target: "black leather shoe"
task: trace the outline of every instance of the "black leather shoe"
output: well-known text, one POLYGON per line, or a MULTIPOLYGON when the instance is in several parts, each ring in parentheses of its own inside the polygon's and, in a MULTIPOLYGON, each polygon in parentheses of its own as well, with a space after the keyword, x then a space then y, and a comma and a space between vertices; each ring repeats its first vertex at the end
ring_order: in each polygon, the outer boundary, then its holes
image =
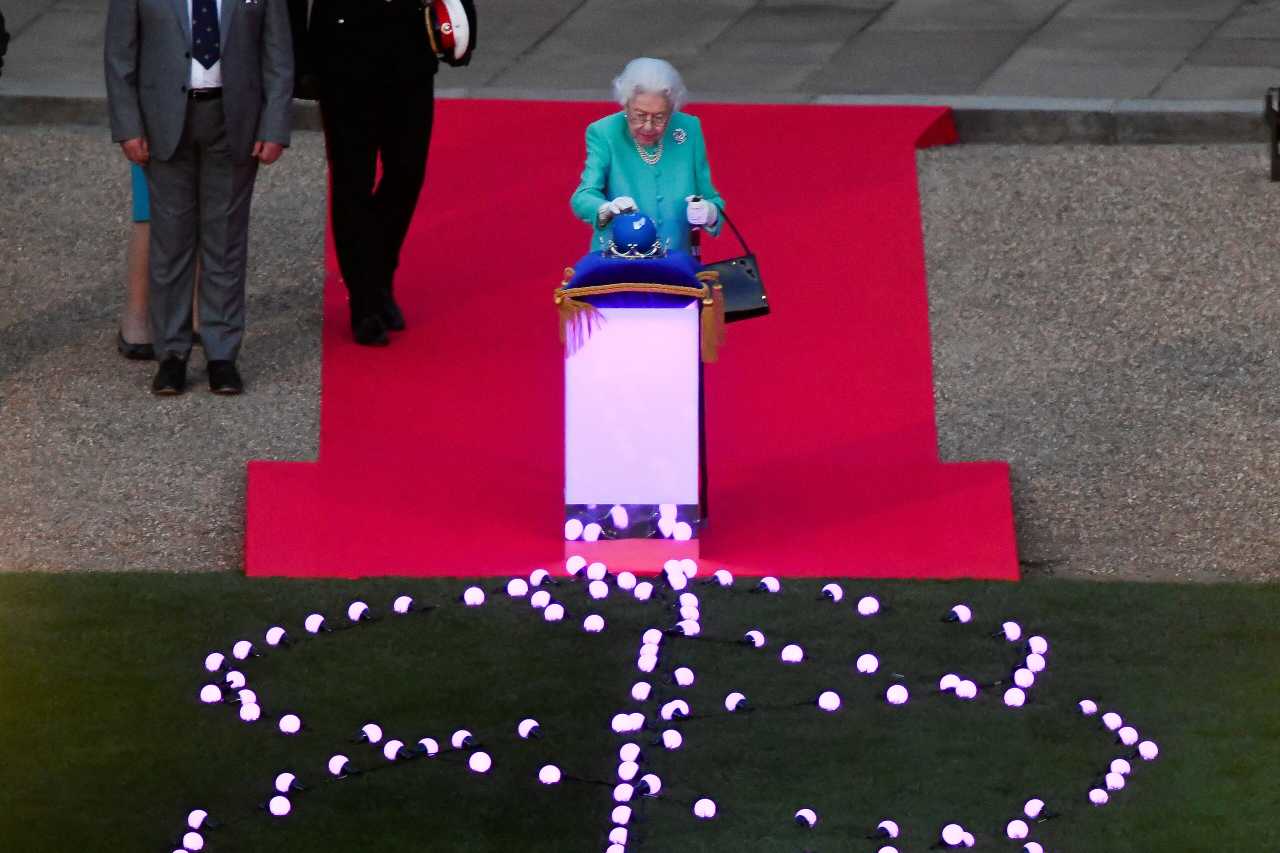
POLYGON ((143 343, 137 344, 128 342, 123 336, 122 332, 118 331, 117 340, 117 350, 125 359, 150 361, 155 359, 155 352, 152 343, 143 343))
POLYGON ((210 391, 215 394, 228 395, 236 395, 243 392, 243 381, 233 360, 210 360, 207 364, 210 391))
POLYGON ((186 373, 187 363, 185 359, 174 355, 167 355, 161 362, 152 383, 151 389, 153 394, 160 396, 171 396, 183 393, 186 386, 186 373))
POLYGON ((386 328, 390 331, 397 332, 404 331, 405 327, 405 320, 400 308, 393 299, 389 298, 384 304, 380 312, 380 316, 386 328))
POLYGON ((353 322, 353 335, 357 344, 368 346, 385 346, 390 343, 386 327, 382 319, 376 315, 367 315, 353 322))

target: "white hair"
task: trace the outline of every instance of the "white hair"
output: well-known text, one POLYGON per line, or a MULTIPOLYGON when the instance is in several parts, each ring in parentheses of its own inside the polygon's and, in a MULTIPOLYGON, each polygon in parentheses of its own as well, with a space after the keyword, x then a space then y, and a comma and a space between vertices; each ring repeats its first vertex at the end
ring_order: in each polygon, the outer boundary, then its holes
POLYGON ((667 61, 653 58, 643 57, 631 60, 613 82, 613 94, 618 103, 625 108, 635 96, 643 94, 657 94, 666 97, 673 111, 680 110, 687 103, 688 92, 679 72, 667 61))

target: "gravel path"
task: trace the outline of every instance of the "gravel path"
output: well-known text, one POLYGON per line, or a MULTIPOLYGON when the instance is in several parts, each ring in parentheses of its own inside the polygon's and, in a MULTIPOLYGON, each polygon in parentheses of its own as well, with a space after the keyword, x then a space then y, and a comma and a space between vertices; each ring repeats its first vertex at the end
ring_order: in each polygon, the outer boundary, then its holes
MULTIPOLYGON (((961 147, 922 153, 921 180, 930 279, 941 451, 945 459, 1003 458, 1012 462, 1020 547, 1029 572, 1079 577, 1198 580, 1280 579, 1280 458, 1275 427, 1280 410, 1275 340, 1280 287, 1271 271, 1280 214, 1257 147, 961 147)), ((317 450, 324 149, 318 135, 302 132, 282 162, 260 173, 250 257, 249 330, 241 365, 251 392, 230 400, 206 394, 200 352, 193 356, 195 393, 160 402, 145 392, 154 366, 124 362, 114 352, 128 214, 128 170, 102 129, 5 129, 0 131, 0 433, 0 570, 239 570, 243 530, 244 463, 249 458, 309 459, 317 450)))

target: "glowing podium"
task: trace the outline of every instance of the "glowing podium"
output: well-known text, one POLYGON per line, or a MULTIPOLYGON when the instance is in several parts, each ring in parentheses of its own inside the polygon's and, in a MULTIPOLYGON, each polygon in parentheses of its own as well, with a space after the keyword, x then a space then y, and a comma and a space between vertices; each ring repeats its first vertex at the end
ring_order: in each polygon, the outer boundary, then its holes
POLYGON ((703 361, 713 361, 722 336, 723 310, 718 283, 687 254, 673 253, 661 257, 629 259, 591 253, 570 269, 556 295, 565 347, 565 518, 566 554, 604 560, 611 567, 655 568, 668 556, 697 556, 697 535, 705 519, 701 373, 703 361))

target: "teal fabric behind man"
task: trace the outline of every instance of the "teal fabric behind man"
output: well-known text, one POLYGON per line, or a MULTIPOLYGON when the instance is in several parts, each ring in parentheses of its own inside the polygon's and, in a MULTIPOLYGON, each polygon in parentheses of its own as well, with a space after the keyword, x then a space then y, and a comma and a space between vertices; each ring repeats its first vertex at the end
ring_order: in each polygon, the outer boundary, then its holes
MULTIPOLYGON (((619 196, 628 196, 634 199, 639 209, 655 220, 659 236, 672 251, 689 251, 689 227, 686 217, 686 197, 697 194, 723 211, 723 201, 713 185, 699 118, 674 111, 662 137, 662 157, 653 165, 644 162, 629 131, 625 113, 618 112, 590 124, 586 132, 586 162, 579 186, 570 199, 573 213, 593 227, 589 251, 601 250, 608 240, 607 229, 597 227, 597 213, 601 205, 619 196)), ((718 234, 722 217, 706 230, 718 234)))

